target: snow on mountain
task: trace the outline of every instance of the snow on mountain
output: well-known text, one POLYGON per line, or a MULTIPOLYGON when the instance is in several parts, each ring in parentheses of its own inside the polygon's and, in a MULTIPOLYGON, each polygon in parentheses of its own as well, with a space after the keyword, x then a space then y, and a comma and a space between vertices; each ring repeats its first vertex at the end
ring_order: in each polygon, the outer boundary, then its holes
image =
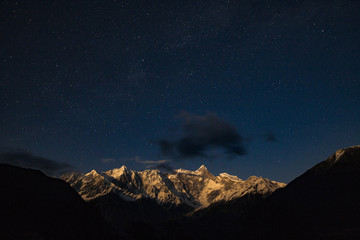
POLYGON ((156 170, 135 171, 128 169, 124 166, 104 172, 99 173, 94 170, 86 174, 75 173, 63 175, 62 179, 66 181, 87 201, 112 193, 116 194, 125 200, 132 201, 142 198, 147 198, 156 200, 160 205, 173 204, 178 206, 182 205, 186 205, 194 209, 206 207, 213 203, 221 201, 229 201, 233 199, 241 197, 247 194, 260 194, 267 196, 279 188, 285 187, 286 184, 273 181, 265 178, 253 176, 245 180, 239 178, 222 172, 218 177, 211 174, 203 164, 200 168, 195 171, 181 169, 177 169, 170 173, 166 173, 156 170))
POLYGON ((244 181, 242 180, 236 176, 225 173, 221 173, 220 172, 219 177, 226 178, 233 181, 244 181))

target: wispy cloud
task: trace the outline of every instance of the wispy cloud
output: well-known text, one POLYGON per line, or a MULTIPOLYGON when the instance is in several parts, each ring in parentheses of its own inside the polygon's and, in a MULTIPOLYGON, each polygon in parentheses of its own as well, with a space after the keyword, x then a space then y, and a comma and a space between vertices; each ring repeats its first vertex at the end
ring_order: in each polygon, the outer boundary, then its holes
POLYGON ((138 158, 135 159, 135 160, 140 163, 145 164, 164 164, 170 162, 170 160, 141 160, 138 158))
POLYGON ((113 162, 116 162, 116 159, 112 158, 104 158, 100 159, 101 162, 105 164, 113 162))
POLYGON ((31 168, 40 170, 46 174, 50 176, 55 176, 60 175, 66 172, 75 169, 71 165, 66 163, 62 163, 52 160, 34 155, 28 152, 20 150, 13 151, 5 152, 0 154, 0 162, 3 163, 9 164, 26 168, 31 168))
POLYGON ((173 170, 173 169, 170 165, 171 160, 166 159, 160 160, 141 160, 140 157, 135 157, 134 160, 139 163, 144 164, 146 169, 157 169, 164 170, 167 172, 172 172, 173 170))

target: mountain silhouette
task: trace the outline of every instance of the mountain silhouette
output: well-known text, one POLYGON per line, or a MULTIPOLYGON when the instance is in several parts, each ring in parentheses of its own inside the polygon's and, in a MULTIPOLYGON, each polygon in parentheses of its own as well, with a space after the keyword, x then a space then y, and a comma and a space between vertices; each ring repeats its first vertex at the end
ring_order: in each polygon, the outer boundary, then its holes
POLYGON ((360 146, 355 146, 339 150, 326 160, 316 165, 294 180, 284 189, 280 189, 273 194, 262 208, 265 214, 263 226, 272 226, 272 233, 276 229, 280 233, 274 233, 274 238, 301 239, 360 239, 360 227, 359 223, 360 215, 360 146), (275 228, 275 224, 270 224, 268 220, 270 217, 272 222, 280 223, 283 229, 275 228))
POLYGON ((101 218, 99 214, 93 209, 65 182, 59 179, 48 177, 38 170, 26 169, 5 164, 0 164, 0 188, 3 193, 0 199, 0 239, 85 239, 103 239, 106 235, 107 239, 111 239, 115 236, 112 231, 101 218))
MULTIPOLYGON (((305 239, 360 239, 360 146, 354 146, 337 151, 327 159, 313 167, 284 187, 278 187, 279 183, 253 176, 245 180, 224 173, 216 177, 210 174, 203 165, 197 171, 177 170, 169 176, 155 170, 138 173, 124 168, 112 170, 107 174, 93 171, 85 175, 72 173, 65 178, 83 194, 83 198, 67 183, 61 180, 48 177, 39 171, 0 164, 0 186, 3 192, 0 203, 1 216, 0 239, 121 239, 121 235, 126 239, 239 239, 255 240, 266 239, 292 239, 296 240, 305 239), (248 186, 249 191, 236 197, 212 202, 208 205, 181 217, 172 211, 177 211, 172 202, 160 202, 158 198, 141 197, 130 201, 128 196, 143 196, 133 194, 143 189, 156 189, 153 185, 143 186, 149 178, 158 179, 157 186, 173 186, 164 177, 171 177, 173 182, 178 179, 185 183, 196 183, 196 179, 207 179, 208 186, 231 186, 248 186), (261 191, 268 188, 276 183, 276 191, 261 191), (91 185, 85 184, 87 179, 94 181, 91 185), (85 195, 89 202, 83 201, 85 195), (132 186, 140 186, 143 188, 136 188, 132 186)), ((221 196, 222 187, 218 187, 217 196, 221 196)), ((205 191, 207 197, 212 192, 205 191)), ((191 185, 195 192, 197 186, 191 185)))
MULTIPOLYGON (((252 239, 256 240, 265 239, 360 239, 360 227, 359 223, 360 215, 360 145, 339 150, 323 162, 319 163, 291 182, 284 188, 280 188, 267 198, 263 199, 255 195, 248 196, 228 202, 218 203, 210 206, 190 218, 170 224, 172 232, 181 239, 187 238, 192 239, 252 239)), ((165 227, 164 232, 168 231, 165 227)))

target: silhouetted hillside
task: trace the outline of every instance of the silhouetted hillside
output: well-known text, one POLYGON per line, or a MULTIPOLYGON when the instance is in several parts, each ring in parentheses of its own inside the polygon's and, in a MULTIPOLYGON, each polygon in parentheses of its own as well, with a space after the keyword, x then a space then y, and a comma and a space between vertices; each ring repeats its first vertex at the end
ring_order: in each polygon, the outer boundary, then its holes
POLYGON ((111 231, 104 223, 96 212, 65 182, 61 180, 48 177, 38 170, 26 169, 5 164, 0 164, 0 187, 2 194, 0 200, 0 239, 102 239, 105 237, 110 238, 111 231))
POLYGON ((285 188, 274 193, 262 208, 262 211, 266 213, 265 220, 262 225, 271 227, 273 233, 275 228, 283 238, 301 239, 301 236, 308 238, 319 239, 360 239, 360 227, 359 223, 360 215, 360 146, 356 146, 339 150, 326 160, 318 164, 293 181, 285 188), (277 227, 275 222, 280 224, 277 227))
MULTIPOLYGON (((241 199, 232 202, 214 205, 190 218, 172 225, 171 231, 182 238, 186 237, 194 239, 232 239, 236 238, 243 239, 360 239, 360 227, 359 223, 360 215, 360 146, 355 146, 338 151, 326 160, 318 164, 290 183, 285 188, 276 190, 269 198, 262 200, 254 196, 252 204, 241 199)), ((170 227, 166 227, 163 232, 169 231, 170 227)))

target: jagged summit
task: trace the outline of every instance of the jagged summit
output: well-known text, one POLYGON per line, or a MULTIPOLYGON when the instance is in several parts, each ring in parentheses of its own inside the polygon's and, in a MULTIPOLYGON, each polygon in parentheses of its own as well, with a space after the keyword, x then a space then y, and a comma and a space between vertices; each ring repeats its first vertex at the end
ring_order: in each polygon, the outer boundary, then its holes
POLYGON ((201 165, 196 171, 200 171, 207 170, 206 166, 205 165, 201 165))
POLYGON ((180 168, 178 169, 173 170, 177 173, 190 174, 195 174, 194 171, 184 169, 180 168))
POLYGON ((97 175, 98 173, 94 168, 93 170, 86 174, 86 176, 93 175, 97 175))
POLYGON ((128 169, 124 166, 107 171, 99 173, 94 170, 85 175, 65 175, 61 177, 72 185, 80 195, 86 200, 92 200, 110 194, 114 194, 127 201, 131 201, 143 198, 149 198, 155 200, 161 205, 171 204, 176 206, 185 205, 193 209, 202 208, 219 201, 229 201, 233 199, 241 197, 247 194, 251 194, 255 193, 267 196, 278 188, 286 185, 268 179, 253 177, 246 180, 242 180, 238 177, 223 173, 216 177, 210 173, 206 167, 203 165, 195 171, 180 169, 175 170, 169 173, 164 173, 156 169, 140 171, 135 171, 128 169))
POLYGON ((225 178, 230 179, 228 180, 239 181, 243 181, 243 180, 236 176, 228 174, 229 173, 220 173, 219 176, 225 178))
POLYGON ((115 168, 108 171, 119 172, 128 171, 128 168, 124 165, 119 168, 115 168))
POLYGON ((201 173, 199 174, 204 173, 210 173, 209 170, 204 166, 206 165, 202 165, 194 172, 197 173, 201 173))
POLYGON ((116 179, 117 179, 121 176, 125 174, 129 174, 130 172, 130 171, 124 164, 122 167, 113 169, 106 172, 105 173, 105 174, 110 176, 116 179))
POLYGON ((200 168, 195 171, 196 176, 197 175, 211 179, 213 179, 214 181, 215 177, 212 173, 211 175, 210 171, 204 166, 206 165, 201 165, 200 168))
POLYGON ((124 170, 128 170, 128 168, 124 165, 119 169, 124 170))

